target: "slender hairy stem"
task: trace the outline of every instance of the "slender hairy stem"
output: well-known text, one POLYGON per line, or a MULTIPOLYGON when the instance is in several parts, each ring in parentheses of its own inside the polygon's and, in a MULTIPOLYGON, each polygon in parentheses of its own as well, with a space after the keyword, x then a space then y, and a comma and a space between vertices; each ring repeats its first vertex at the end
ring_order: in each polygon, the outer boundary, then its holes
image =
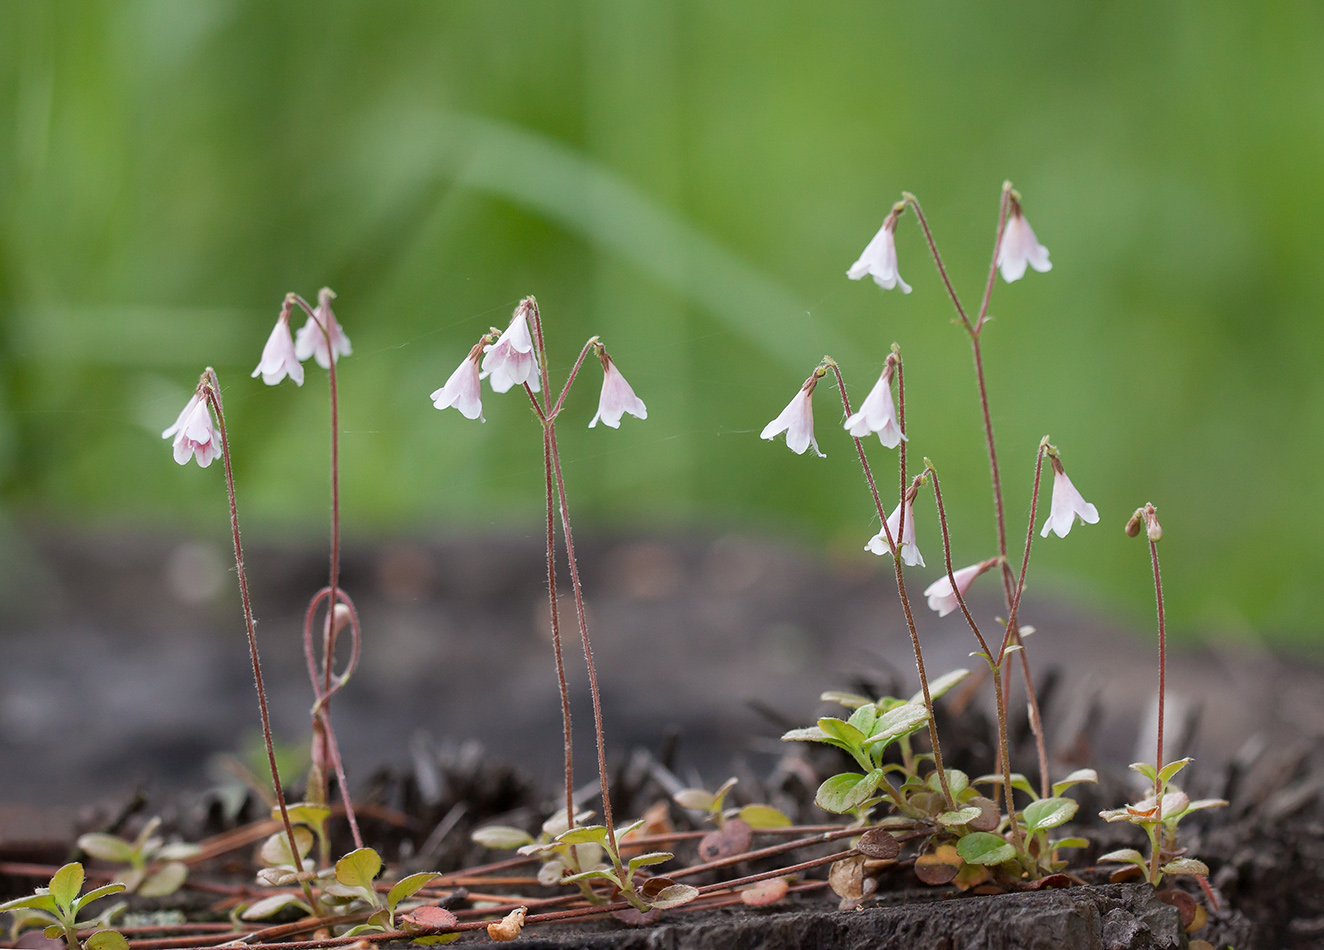
POLYGON ((1043 460, 1047 443, 1047 437, 1042 441, 1037 455, 1026 541, 1020 570, 999 655, 999 664, 1007 649, 1013 634, 1022 645, 1020 656, 1023 674, 1027 687, 1027 702, 1029 710, 1031 730, 1035 740, 1040 776, 1040 797, 1049 797, 1050 787, 1046 746, 1037 699, 1023 643, 1020 637, 1017 619, 1020 602, 1024 587, 1033 539, 1043 460))
POLYGON ((1006 704, 1003 698, 1001 684, 1003 664, 1001 654, 995 662, 987 643, 965 602, 964 597, 956 581, 952 565, 949 528, 942 499, 939 479, 935 469, 928 465, 928 472, 932 479, 935 499, 942 533, 945 564, 949 583, 962 613, 975 636, 993 673, 997 716, 997 737, 1003 776, 1003 784, 1010 829, 1018 849, 1023 847, 1022 836, 1016 820, 1009 756, 1006 704))
POLYGON ((559 609, 555 563, 555 522, 554 477, 552 462, 550 431, 544 427, 544 459, 547 512, 546 528, 548 585, 552 634, 557 677, 562 709, 567 830, 575 826, 575 819, 571 714, 568 688, 565 671, 559 617, 559 609))
POLYGON ((568 506, 554 425, 549 422, 547 430, 560 505, 562 529, 575 599, 576 610, 588 675, 593 708, 604 823, 607 831, 610 850, 615 859, 619 861, 619 850, 617 845, 605 756, 605 745, 599 686, 588 633, 581 584, 578 573, 568 506))
MULTIPOLYGON (((233 545, 250 655, 258 698, 263 737, 275 794, 292 859, 297 869, 300 859, 300 854, 287 810, 284 792, 277 766, 267 701, 262 675, 251 602, 242 550, 230 450, 217 377, 213 369, 209 366, 206 371, 205 397, 216 415, 220 432, 230 512, 233 545)), ((317 908, 309 883, 302 881, 302 889, 310 907, 317 908)))
MULTIPOLYGON (((1166 648, 1165 617, 1160 568, 1156 540, 1152 538, 1149 541, 1156 594, 1157 613, 1159 640, 1159 678, 1157 727, 1156 772, 1161 771, 1164 764, 1164 730, 1166 671, 1166 648)), ((1155 788, 1156 797, 1161 793, 1161 786, 1156 777, 1155 788)))
POLYGON ((587 355, 598 343, 598 337, 595 335, 587 341, 571 370, 556 402, 549 415, 553 420, 559 415, 566 397, 587 355))
MULTIPOLYGON (((886 512, 880 498, 861 438, 852 436, 864 474, 872 495, 893 560, 898 591, 910 636, 928 719, 929 734, 940 784, 950 810, 955 810, 957 806, 949 786, 942 758, 935 717, 923 656, 901 566, 899 543, 901 533, 904 529, 906 485, 902 486, 901 515, 897 538, 892 536, 886 512)), ((842 375, 835 361, 827 360, 836 378, 845 413, 848 418, 853 413, 842 375)), ((898 388, 902 393, 900 358, 896 357, 898 388)), ((905 435, 904 412, 902 408, 897 419, 899 427, 905 435)), ((900 444, 903 453, 906 443, 904 438, 900 444)), ((904 395, 900 401, 904 407, 904 395)))

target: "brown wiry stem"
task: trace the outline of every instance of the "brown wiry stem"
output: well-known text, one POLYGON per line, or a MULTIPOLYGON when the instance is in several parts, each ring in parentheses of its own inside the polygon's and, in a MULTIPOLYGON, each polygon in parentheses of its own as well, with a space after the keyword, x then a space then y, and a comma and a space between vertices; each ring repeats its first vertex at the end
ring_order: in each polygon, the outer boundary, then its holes
MULTIPOLYGON (((619 859, 606 763, 604 730, 599 685, 588 632, 581 583, 579 577, 564 481, 555 430, 555 420, 570 387, 589 350, 597 344, 596 336, 586 343, 555 405, 539 413, 544 429, 546 448, 549 452, 560 510, 562 527, 575 602, 577 619, 587 668, 594 718, 596 746, 604 824, 607 832, 608 844, 615 863, 619 859)), ((550 386, 543 329, 537 303, 531 296, 528 300, 534 323, 535 346, 546 406, 550 406, 550 386)), ((567 805, 568 819, 572 819, 573 805, 571 800, 567 805)))
MULTIPOLYGON (((861 439, 852 435, 859 459, 879 516, 894 564, 897 587, 907 624, 928 719, 929 736, 934 753, 934 761, 942 791, 951 811, 958 807, 949 786, 943 763, 932 701, 921 647, 908 596, 899 553, 899 539, 892 536, 887 515, 881 500, 861 439)), ((835 361, 828 357, 824 361, 834 372, 846 417, 853 413, 841 372, 835 361)), ((904 397, 901 379, 901 363, 899 355, 894 352, 899 390, 902 394, 898 422, 903 438, 900 443, 902 454, 905 449, 904 397)), ((901 513, 897 535, 903 536, 906 506, 905 502, 906 488, 903 480, 901 499, 901 513)), ((904 478, 904 460, 901 464, 904 478)))
MULTIPOLYGON (((220 433, 229 505, 233 544, 251 662, 257 691, 263 737, 275 794, 292 860, 297 870, 300 862, 300 854, 288 812, 276 760, 268 707, 262 675, 254 621, 241 543, 230 448, 221 400, 219 383, 214 370, 209 366, 204 373, 203 394, 216 416, 220 433)), ((317 907, 310 886, 306 881, 302 881, 301 886, 310 907, 317 907)))
MULTIPOLYGON (((1005 603, 1010 618, 1014 598, 1013 589, 1017 583, 1008 559, 1005 508, 979 337, 987 321, 987 314, 995 279, 999 251, 1004 237, 1011 196, 1011 182, 1005 182, 1003 186, 998 225, 989 273, 976 321, 971 323, 950 279, 918 199, 908 192, 903 194, 904 202, 914 210, 945 288, 971 341, 993 489, 999 554, 1002 559, 1002 578, 1005 603)), ((1017 627, 1009 621, 1006 632, 1011 642, 1022 646, 1021 665, 1026 683, 1027 701, 1031 714, 1031 726, 1038 747, 1043 748, 1042 728, 1027 655, 1017 627)), ((1002 702, 1008 705, 1011 677, 1004 678, 1002 702)), ((1041 759, 1041 784, 1047 784, 1046 756, 1041 759)))
POLYGON ((322 745, 327 752, 327 761, 317 761, 321 800, 325 802, 328 797, 328 777, 326 767, 329 763, 336 773, 341 795, 346 805, 346 815, 356 849, 364 847, 338 752, 338 745, 331 722, 330 712, 336 633, 334 611, 340 600, 338 586, 341 558, 338 396, 337 368, 338 358, 330 333, 331 316, 330 299, 335 296, 327 287, 319 292, 319 305, 325 305, 327 312, 326 321, 318 320, 315 313, 301 297, 293 295, 302 308, 313 318, 325 341, 329 357, 330 451, 331 531, 327 611, 323 627, 323 653, 322 686, 313 728, 324 732, 322 745))
POLYGON ((576 610, 588 675, 594 717, 597 754, 604 822, 612 855, 619 861, 619 850, 617 845, 605 756, 605 744, 599 685, 588 632, 581 584, 578 573, 566 493, 553 422, 547 427, 560 506, 562 529, 575 599, 576 610))
POLYGON ((960 588, 956 581, 952 565, 949 529, 941 494, 940 482, 935 469, 926 460, 926 468, 932 480, 935 500, 942 533, 945 564, 949 583, 963 615, 979 643, 994 678, 994 687, 998 728, 999 757, 1001 761, 1004 792, 1010 828, 1018 851, 1023 848, 1023 840, 1016 818, 1008 748, 1007 709, 1002 693, 1001 684, 1003 663, 1001 654, 995 662, 989 646, 967 606, 960 588))

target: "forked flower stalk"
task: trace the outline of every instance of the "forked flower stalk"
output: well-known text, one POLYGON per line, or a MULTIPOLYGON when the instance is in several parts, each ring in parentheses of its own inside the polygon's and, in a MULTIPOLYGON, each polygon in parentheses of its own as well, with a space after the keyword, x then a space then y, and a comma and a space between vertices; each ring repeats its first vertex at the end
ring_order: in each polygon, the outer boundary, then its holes
MULTIPOLYGON (((268 707, 242 550, 230 450, 219 385, 214 369, 208 366, 198 387, 216 416, 221 439, 221 450, 225 473, 236 567, 250 656, 258 698, 263 738, 275 795, 291 856, 297 870, 300 853, 288 813, 284 791, 280 778, 276 760, 268 707)), ((308 881, 301 881, 301 887, 309 907, 317 907, 308 881)))
POLYGON ((332 685, 337 628, 334 619, 335 608, 343 601, 338 586, 340 563, 340 497, 338 399, 337 372, 338 360, 336 342, 332 337, 330 299, 335 295, 326 287, 319 295, 319 306, 325 306, 327 314, 324 320, 318 318, 313 308, 299 294, 290 295, 315 323, 327 348, 330 410, 330 460, 331 532, 326 616, 323 624, 321 681, 320 689, 314 674, 312 680, 316 697, 314 708, 314 765, 321 803, 327 802, 329 779, 327 765, 335 770, 349 825, 356 849, 364 847, 338 752, 338 747, 330 717, 330 699, 335 690, 332 685), (323 743, 319 744, 315 739, 319 730, 323 732, 323 743))
MULTIPOLYGON (((995 281, 1000 250, 1004 239, 1013 192, 1010 182, 1004 182, 998 224, 989 272, 979 310, 973 323, 969 318, 952 283, 918 199, 909 192, 903 193, 903 200, 915 213, 946 291, 971 342, 989 462, 995 509, 999 555, 1002 559, 1002 574, 1004 597, 1008 614, 1007 636, 1010 642, 1021 646, 1020 655, 1030 713, 1030 725, 1039 747, 1043 746, 1042 727, 1027 655, 1017 627, 1010 622, 1014 595, 1013 590, 1017 582, 1008 559, 1005 508, 979 337, 988 321, 988 310, 995 281)), ((1041 786, 1046 789, 1048 785, 1046 754, 1040 761, 1041 786)), ((1003 681, 1003 705, 1009 702, 1010 676, 1003 681)))
MULTIPOLYGON (((929 735, 934 754, 934 762, 941 788, 950 810, 956 810, 957 804, 951 792, 943 763, 934 712, 934 708, 919 638, 907 592, 898 544, 904 530, 907 504, 901 504, 900 528, 894 538, 888 523, 888 517, 883 505, 860 437, 852 435, 865 478, 871 493, 893 561, 897 586, 910 637, 928 720, 929 735)), ((887 360, 895 363, 899 395, 898 424, 903 436, 905 435, 904 390, 899 349, 895 347, 887 360)), ((833 371, 846 417, 850 417, 853 411, 838 364, 830 357, 824 357, 823 365, 833 371)), ((907 489, 904 480, 906 439, 900 441, 903 500, 907 489)))

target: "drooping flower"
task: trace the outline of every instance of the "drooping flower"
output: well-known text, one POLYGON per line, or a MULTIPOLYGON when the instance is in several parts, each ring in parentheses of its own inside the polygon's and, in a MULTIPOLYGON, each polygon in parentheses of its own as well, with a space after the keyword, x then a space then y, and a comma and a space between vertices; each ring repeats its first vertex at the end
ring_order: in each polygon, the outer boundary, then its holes
POLYGON ((1047 537, 1050 530, 1062 538, 1066 537, 1078 516, 1082 522, 1092 524, 1097 523, 1099 519, 1096 507, 1085 501, 1066 474, 1056 454, 1049 456, 1054 472, 1054 480, 1051 501, 1050 516, 1045 520, 1040 537, 1047 537))
POLYGON ((1027 265, 1040 272, 1052 270, 1048 250, 1038 242, 1032 228, 1025 218, 1017 197, 1014 192, 1011 196, 1009 216, 998 251, 997 264, 1005 281, 1009 283, 1018 280, 1025 274, 1027 265))
POLYGON ((453 406, 468 419, 479 419, 485 422, 482 415, 479 358, 484 344, 480 341, 451 375, 443 386, 432 393, 430 397, 436 409, 445 409, 453 406))
POLYGON ((867 274, 872 276, 876 284, 884 289, 892 289, 899 286, 907 295, 913 289, 899 276, 894 236, 898 213, 895 208, 887 217, 879 230, 847 272, 847 276, 853 280, 859 280, 867 274))
POLYGON ((221 455, 221 440, 219 432, 214 425, 208 401, 199 393, 195 392, 173 425, 161 433, 163 438, 173 438, 174 458, 178 464, 185 465, 191 457, 195 457, 199 466, 203 468, 208 467, 213 460, 221 455))
POLYGON ((813 432, 813 420, 811 396, 819 378, 817 372, 811 376, 777 417, 765 426, 761 433, 761 439, 773 440, 778 434, 785 433, 787 446, 797 454, 802 454, 811 446, 818 457, 825 457, 818 447, 813 432))
POLYGON ((487 346, 481 363, 482 377, 487 378, 494 392, 505 393, 514 386, 527 383, 534 392, 541 391, 534 348, 526 316, 532 307, 527 298, 515 309, 511 322, 495 343, 487 346))
POLYGON ((604 375, 598 410, 590 422, 589 427, 595 427, 600 420, 607 426, 618 429, 623 413, 628 413, 642 420, 647 418, 647 410, 643 401, 637 397, 604 348, 599 348, 599 355, 604 371, 604 375))
MULTIPOLYGON (((956 594, 953 590, 950 578, 945 574, 924 591, 929 607, 943 617, 949 614, 959 606, 956 594)), ((956 582, 956 590, 963 596, 977 577, 999 562, 994 558, 954 571, 952 575, 956 582)))
POLYGON ((287 375, 300 387, 304 380, 304 369, 297 355, 288 322, 288 310, 283 310, 264 347, 260 362, 251 375, 255 378, 261 375, 264 383, 272 386, 276 385, 287 375))
POLYGON ((859 410, 846 420, 844 426, 851 435, 857 438, 865 437, 870 431, 876 433, 882 445, 887 448, 896 448, 906 437, 899 427, 891 389, 891 383, 895 367, 889 358, 876 384, 860 405, 859 410))
POLYGON ((313 356, 321 368, 330 369, 332 358, 351 355, 352 349, 350 342, 335 317, 331 307, 331 301, 336 295, 328 288, 322 288, 319 294, 319 300, 313 314, 297 333, 295 340, 295 353, 300 362, 313 356))
MULTIPOLYGON (((901 558, 909 566, 926 566, 915 540, 913 509, 913 495, 908 491, 904 502, 898 506, 888 518, 887 527, 893 539, 899 541, 901 558), (905 508, 905 527, 902 536, 898 539, 898 533, 901 529, 900 521, 903 504, 905 508)), ((872 538, 865 546, 866 550, 880 556, 890 554, 887 532, 880 529, 879 533, 872 538)))

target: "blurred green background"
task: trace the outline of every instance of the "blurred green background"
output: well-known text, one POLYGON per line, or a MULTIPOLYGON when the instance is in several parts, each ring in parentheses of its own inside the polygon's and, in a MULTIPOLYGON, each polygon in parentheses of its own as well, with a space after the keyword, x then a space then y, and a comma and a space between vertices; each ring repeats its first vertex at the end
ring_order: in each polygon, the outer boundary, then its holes
MULTIPOLYGON (((579 523, 626 531, 772 529, 857 560, 876 523, 828 390, 816 397, 822 461, 757 438, 826 350, 841 361, 857 401, 869 390, 894 339, 907 356, 911 444, 943 473, 959 564, 993 554, 993 521, 970 356, 911 215, 899 227, 900 272, 916 289, 909 297, 843 276, 903 188, 921 197, 961 294, 974 307, 987 271, 1001 182, 1012 178, 1055 267, 995 290, 985 352, 1014 538, 1022 537, 1036 442, 1050 432, 1077 486, 1102 512, 1102 525, 1036 544, 1032 587, 1144 625, 1153 608, 1145 548, 1120 530, 1135 506, 1153 500, 1163 516, 1166 588, 1178 633, 1267 635, 1302 646, 1318 642, 1315 596, 1324 562, 1324 384, 1319 373, 1324 295, 1324 7, 1315 2, 1026 3, 583 0, 365 3, 154 0, 93 3, 9 2, 0 7, 0 494, 6 534, 41 525, 225 530, 220 471, 177 468, 159 434, 175 417, 204 364, 215 364, 226 390, 246 532, 322 534, 326 515, 326 375, 309 363, 308 384, 270 389, 249 378, 285 292, 331 286, 355 355, 342 363, 345 530, 352 536, 492 528, 536 531, 542 503, 538 431, 520 397, 485 394, 486 425, 432 409, 429 399, 488 325, 504 326, 520 295, 539 296, 555 368, 563 373, 587 335, 600 332, 651 415, 589 432, 600 373, 593 366, 570 398, 560 437, 579 523)), ((928 500, 917 520, 931 576, 941 570, 938 537, 928 500)), ((892 485, 893 460, 874 443, 876 462, 892 485)))

